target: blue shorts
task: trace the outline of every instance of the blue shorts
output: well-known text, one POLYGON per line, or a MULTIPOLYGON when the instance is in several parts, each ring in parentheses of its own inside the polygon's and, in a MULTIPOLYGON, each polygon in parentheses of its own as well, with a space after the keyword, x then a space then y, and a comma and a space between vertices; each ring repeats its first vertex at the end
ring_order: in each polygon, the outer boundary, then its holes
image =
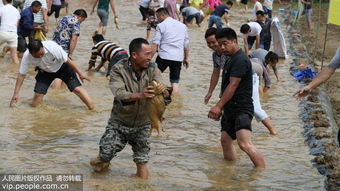
POLYGON ((103 26, 106 27, 108 25, 109 13, 109 12, 102 9, 97 9, 97 14, 100 19, 103 26))
POLYGON ((186 22, 191 22, 191 20, 195 18, 196 20, 196 24, 200 24, 201 22, 201 17, 199 11, 198 13, 191 15, 187 16, 186 18, 186 22))
POLYGON ((212 27, 215 23, 216 24, 216 28, 218 29, 222 29, 222 22, 221 17, 214 15, 211 14, 209 20, 208 28, 212 27))

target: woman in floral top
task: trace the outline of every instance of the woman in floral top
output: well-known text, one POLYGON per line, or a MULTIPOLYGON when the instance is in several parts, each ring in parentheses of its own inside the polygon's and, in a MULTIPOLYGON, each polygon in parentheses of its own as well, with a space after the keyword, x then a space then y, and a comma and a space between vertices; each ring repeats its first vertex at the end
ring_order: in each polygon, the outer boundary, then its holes
POLYGON ((149 40, 150 32, 152 28, 156 29, 158 22, 156 15, 155 17, 155 12, 151 9, 149 9, 146 15, 147 19, 147 27, 146 40, 149 40))

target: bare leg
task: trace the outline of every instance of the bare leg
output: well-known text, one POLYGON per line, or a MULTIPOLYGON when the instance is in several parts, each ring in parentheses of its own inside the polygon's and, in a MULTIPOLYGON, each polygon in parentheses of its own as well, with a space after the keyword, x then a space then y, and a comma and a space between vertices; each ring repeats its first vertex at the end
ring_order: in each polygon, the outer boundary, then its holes
POLYGON ((171 83, 172 89, 173 87, 172 96, 177 96, 179 93, 179 83, 171 83))
POLYGON ((66 12, 67 15, 68 13, 68 4, 65 8, 66 12))
POLYGON ((233 141, 232 139, 226 132, 222 131, 221 134, 221 143, 223 151, 224 159, 227 160, 233 161, 237 159, 237 156, 236 151, 232 143, 233 141))
POLYGON ((311 30, 312 30, 312 28, 311 23, 308 23, 308 29, 311 30))
POLYGON ((3 47, 3 48, 2 52, 0 56, 3 57, 5 56, 10 49, 8 46, 7 46, 3 47))
POLYGON ((237 140, 239 146, 249 157, 255 166, 255 167, 264 168, 265 168, 265 163, 264 158, 261 152, 252 144, 251 139, 251 131, 244 129, 242 129, 236 132, 237 140))
POLYGON ((96 33, 95 31, 96 34, 101 34, 99 32, 102 27, 102 24, 101 21, 96 29, 96 33))
POLYGON ((54 79, 51 86, 53 89, 57 89, 61 88, 63 81, 61 79, 57 78, 55 79, 54 79))
POLYGON ((33 99, 32 103, 31 104, 32 107, 35 107, 40 104, 43 99, 44 95, 44 94, 35 93, 33 99))
POLYGON ((15 64, 19 64, 19 61, 17 53, 17 47, 10 47, 11 56, 12 60, 15 64))
POLYGON ((18 54, 18 58, 22 58, 23 56, 23 52, 19 52, 18 54))
POLYGON ((88 108, 89 110, 93 110, 94 109, 94 105, 91 99, 91 98, 85 89, 80 86, 76 87, 73 91, 73 93, 75 93, 85 104, 88 108))
POLYGON ((104 170, 108 169, 108 168, 110 164, 110 162, 104 162, 100 160, 99 156, 93 159, 91 159, 90 163, 94 169, 95 172, 102 172, 104 170))
POLYGON ((106 25, 105 28, 103 25, 102 30, 102 35, 105 36, 107 29, 106 25))
POLYGON ((147 163, 136 163, 137 169, 136 176, 143 179, 148 179, 149 173, 147 165, 147 163))
POLYGON ((260 98, 263 98, 264 94, 263 88, 261 86, 259 89, 259 94, 260 98))
POLYGON ((269 130, 270 134, 275 135, 277 134, 275 127, 273 126, 270 118, 269 117, 261 121, 265 127, 269 130))

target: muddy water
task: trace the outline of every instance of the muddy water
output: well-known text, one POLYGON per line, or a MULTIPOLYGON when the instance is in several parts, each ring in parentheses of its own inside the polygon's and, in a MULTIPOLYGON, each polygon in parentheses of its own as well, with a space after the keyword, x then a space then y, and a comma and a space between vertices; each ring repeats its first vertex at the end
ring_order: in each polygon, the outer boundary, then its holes
MULTIPOLYGON (((89 112, 76 96, 64 89, 57 91, 50 90, 43 105, 38 108, 31 108, 29 104, 33 96, 34 78, 33 68, 27 77, 21 90, 20 103, 14 108, 7 108, 14 88, 18 66, 10 65, 8 56, 1 60, 0 69, 1 74, 0 85, 0 173, 79 173, 85 176, 84 186, 85 190, 272 190, 323 190, 323 178, 311 165, 311 157, 302 137, 302 124, 297 115, 298 111, 297 103, 291 96, 297 88, 294 81, 289 75, 289 59, 280 62, 279 69, 284 80, 278 84, 274 79, 273 85, 263 101, 263 107, 271 116, 279 134, 271 137, 265 128, 257 122, 253 122, 253 142, 264 154, 267 167, 265 171, 255 170, 247 156, 238 149, 239 160, 233 163, 224 161, 219 141, 220 130, 219 123, 206 118, 208 110, 217 100, 217 90, 208 106, 203 104, 203 98, 208 88, 212 66, 211 53, 206 47, 203 37, 203 29, 199 29, 194 26, 189 28, 191 52, 190 57, 191 68, 182 71, 181 96, 171 104, 166 113, 162 138, 152 138, 149 167, 152 175, 148 181, 142 181, 133 177, 135 166, 132 160, 131 146, 127 146, 113 161, 109 171, 101 174, 93 173, 88 161, 97 155, 99 141, 109 117, 113 99, 103 72, 99 73, 89 72, 92 81, 84 85, 96 103, 96 111, 89 112)), ((131 40, 136 37, 145 37, 145 28, 141 25, 137 3, 130 1, 118 1, 121 29, 116 31, 113 25, 109 26, 107 38, 126 48, 131 40)), ((81 33, 74 58, 79 66, 85 71, 91 46, 90 37, 98 21, 96 15, 91 15, 82 25, 81 33)), ((244 14, 235 7, 231 21, 231 27, 238 28, 251 14, 244 14)), ((85 7, 89 12, 90 8, 89 1, 82 1, 82 6, 78 1, 72 7, 85 7)))

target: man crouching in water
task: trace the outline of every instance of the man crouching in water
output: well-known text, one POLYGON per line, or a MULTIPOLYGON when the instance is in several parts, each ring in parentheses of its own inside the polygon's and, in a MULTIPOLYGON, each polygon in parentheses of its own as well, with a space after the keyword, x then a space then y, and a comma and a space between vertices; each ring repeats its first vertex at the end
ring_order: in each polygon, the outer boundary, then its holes
MULTIPOLYGON (((148 154, 150 150, 149 144, 150 120, 147 113, 146 104, 147 98, 153 98, 155 90, 150 85, 152 81, 161 82, 161 72, 151 60, 152 50, 148 42, 142 38, 136 38, 130 42, 129 49, 130 57, 121 60, 113 66, 110 75, 110 88, 114 96, 114 102, 110 118, 104 134, 100 139, 99 154, 97 158, 91 160, 91 164, 96 172, 100 172, 109 167, 111 159, 129 143, 132 147, 134 161, 137 167, 137 176, 143 179, 147 179, 149 174, 147 163, 149 159, 148 154)), ((166 91, 165 86, 161 84, 156 87, 157 90, 166 91)))
POLYGON ((78 79, 76 73, 82 82, 86 80, 90 81, 89 77, 81 71, 79 67, 70 59, 68 57, 66 52, 62 48, 62 47, 53 41, 46 41, 32 40, 28 46, 28 50, 26 50, 22 59, 12 99, 11 98, 10 106, 13 106, 13 104, 18 102, 19 97, 19 93, 22 86, 30 65, 36 66, 37 74, 35 78, 36 82, 34 90, 35 94, 31 105, 35 107, 41 103, 50 86, 50 85, 55 78, 60 78, 66 84, 70 91, 76 94, 85 104, 89 110, 94 110, 94 105, 91 98, 85 89, 81 87, 81 83, 78 79))

